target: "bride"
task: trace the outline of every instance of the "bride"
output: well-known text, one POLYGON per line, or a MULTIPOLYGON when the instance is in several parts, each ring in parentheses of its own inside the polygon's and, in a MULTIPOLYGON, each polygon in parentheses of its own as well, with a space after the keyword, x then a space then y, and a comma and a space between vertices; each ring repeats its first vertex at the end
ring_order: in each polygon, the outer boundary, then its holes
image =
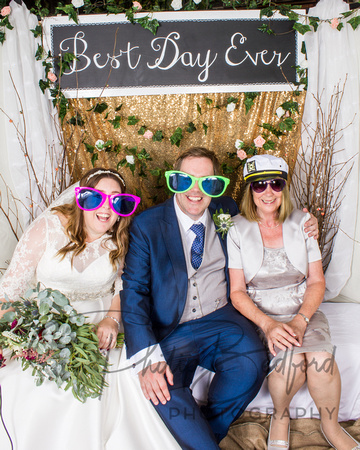
MULTIPOLYGON (((121 274, 128 243, 128 227, 132 216, 141 199, 131 194, 125 194, 125 181, 115 170, 96 168, 89 171, 80 181, 80 187, 70 187, 53 205, 34 221, 24 234, 17 246, 8 269, 0 281, 0 301, 4 301, 6 295, 12 301, 19 300, 26 290, 40 282, 41 286, 59 290, 70 299, 72 306, 80 313, 84 314, 89 322, 96 324, 100 349, 108 350, 107 354, 110 370, 106 377, 107 385, 100 400, 89 398, 83 404, 75 398, 70 390, 66 391, 57 387, 56 383, 47 380, 38 388, 30 370, 22 371, 20 361, 7 359, 4 348, 5 366, 0 369, 1 400, 0 449, 5 450, 14 448, 20 450, 110 450, 122 448, 128 450, 171 450, 180 448, 152 406, 143 395, 137 378, 128 366, 124 352, 114 347, 120 326, 120 306, 121 274)), ((6 312, 0 309, 0 317, 6 312)))

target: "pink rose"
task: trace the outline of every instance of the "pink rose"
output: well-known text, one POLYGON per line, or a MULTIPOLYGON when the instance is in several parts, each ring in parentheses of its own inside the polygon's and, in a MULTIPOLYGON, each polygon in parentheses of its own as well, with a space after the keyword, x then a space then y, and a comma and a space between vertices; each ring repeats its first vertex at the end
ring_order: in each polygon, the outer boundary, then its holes
POLYGON ((254 138, 254 143, 256 147, 261 148, 265 143, 266 142, 264 138, 260 135, 255 139, 254 138))
POLYGON ((247 153, 243 150, 241 149, 237 151, 237 155, 240 160, 244 160, 247 156, 247 153))
POLYGON ((153 132, 149 130, 147 130, 144 134, 144 138, 147 139, 151 139, 153 136, 153 132))
POLYGON ((3 17, 8 16, 11 12, 11 8, 10 6, 6 6, 2 8, 0 13, 3 17))
POLYGON ((142 8, 141 4, 137 1, 134 1, 133 4, 133 8, 137 10, 138 11, 140 11, 142 8))
POLYGON ((50 81, 50 82, 54 83, 57 79, 57 77, 53 72, 49 72, 47 76, 47 77, 50 81))
POLYGON ((337 18, 333 18, 331 21, 331 26, 334 30, 335 29, 337 28, 339 24, 339 20, 337 18))

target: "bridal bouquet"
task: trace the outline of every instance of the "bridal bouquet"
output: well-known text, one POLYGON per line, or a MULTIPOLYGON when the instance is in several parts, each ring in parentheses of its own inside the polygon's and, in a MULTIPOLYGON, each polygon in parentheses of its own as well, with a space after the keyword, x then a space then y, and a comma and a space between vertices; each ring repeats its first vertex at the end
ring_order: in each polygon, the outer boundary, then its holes
MULTIPOLYGON (((85 323, 85 317, 77 312, 70 304, 68 299, 59 291, 50 289, 40 290, 40 284, 34 289, 28 290, 21 302, 2 302, 2 309, 13 309, 4 314, 0 321, 0 347, 10 349, 10 359, 15 358, 20 359, 23 369, 31 369, 37 385, 41 385, 45 379, 53 381, 60 387, 66 390, 71 388, 74 395, 80 402, 85 402, 88 397, 95 398, 101 396, 103 388, 107 385, 104 377, 107 367, 107 359, 100 351, 98 347, 98 339, 94 329, 94 325, 85 323)), ((4 358, 0 363, 0 367, 5 365, 4 358)))

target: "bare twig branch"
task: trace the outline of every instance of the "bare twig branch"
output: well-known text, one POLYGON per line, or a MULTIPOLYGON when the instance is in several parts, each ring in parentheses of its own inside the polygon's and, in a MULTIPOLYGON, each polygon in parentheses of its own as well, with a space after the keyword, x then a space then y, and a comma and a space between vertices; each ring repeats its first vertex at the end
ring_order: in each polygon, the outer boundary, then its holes
POLYGON ((319 226, 319 244, 322 254, 324 272, 331 261, 331 256, 334 244, 334 239, 339 229, 339 220, 337 213, 344 198, 343 193, 344 186, 349 176, 353 166, 352 157, 343 162, 338 162, 340 154, 344 149, 336 150, 335 148, 343 136, 343 132, 352 122, 345 127, 340 129, 338 124, 341 103, 343 98, 346 79, 342 88, 338 85, 330 99, 327 111, 323 110, 321 99, 314 96, 317 106, 317 119, 315 128, 308 124, 304 124, 303 129, 303 138, 292 180, 294 197, 298 206, 305 206, 317 217, 319 226))

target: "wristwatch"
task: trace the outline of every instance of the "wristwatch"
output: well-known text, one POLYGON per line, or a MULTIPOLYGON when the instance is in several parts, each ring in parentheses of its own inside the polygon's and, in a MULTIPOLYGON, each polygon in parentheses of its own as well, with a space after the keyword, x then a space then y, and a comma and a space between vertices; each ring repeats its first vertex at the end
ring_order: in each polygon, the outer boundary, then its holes
POLYGON ((302 316, 306 323, 309 324, 310 321, 308 317, 307 317, 302 313, 299 312, 298 315, 302 316))

